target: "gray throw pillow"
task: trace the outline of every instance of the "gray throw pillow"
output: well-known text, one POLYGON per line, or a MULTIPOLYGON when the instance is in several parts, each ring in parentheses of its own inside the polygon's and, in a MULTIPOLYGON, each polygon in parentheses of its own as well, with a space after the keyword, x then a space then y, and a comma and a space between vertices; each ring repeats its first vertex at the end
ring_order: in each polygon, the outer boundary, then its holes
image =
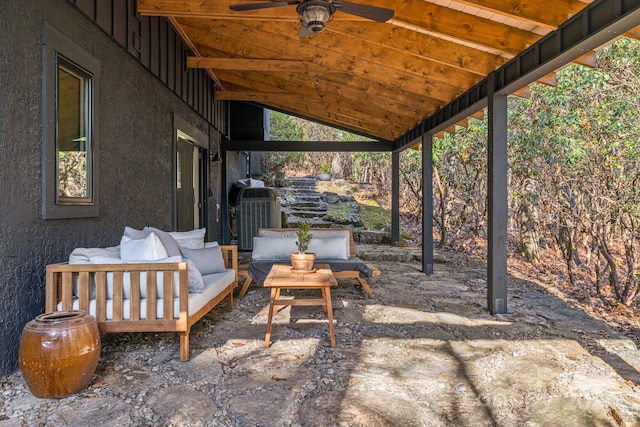
POLYGON ((190 260, 186 260, 188 264, 188 287, 190 293, 202 293, 204 290, 204 284, 201 273, 197 268, 194 262, 190 260))
POLYGON ((259 237, 257 236, 253 238, 253 243, 252 260, 266 260, 289 261, 291 252, 298 252, 296 243, 297 238, 295 236, 287 237, 259 237))
POLYGON ((199 249, 205 247, 204 240, 206 232, 206 228, 202 228, 184 232, 168 232, 174 238, 181 249, 185 248, 192 249, 199 249))
POLYGON ((316 259, 321 260, 325 259, 330 260, 347 260, 349 257, 349 245, 348 240, 344 237, 338 237, 318 238, 314 237, 309 245, 308 251, 316 254, 316 259))
POLYGON ((185 259, 191 260, 202 275, 225 272, 226 268, 224 262, 221 249, 218 245, 213 247, 207 247, 199 249, 194 249, 182 248, 182 253, 185 259))

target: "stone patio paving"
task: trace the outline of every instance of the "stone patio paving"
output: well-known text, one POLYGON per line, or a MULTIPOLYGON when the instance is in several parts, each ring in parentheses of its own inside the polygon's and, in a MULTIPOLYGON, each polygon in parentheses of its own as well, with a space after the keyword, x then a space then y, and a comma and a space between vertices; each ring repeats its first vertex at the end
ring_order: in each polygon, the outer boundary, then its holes
POLYGON ((61 399, 38 399, 31 395, 19 372, 0 379, 0 427, 28 425, 85 426, 91 425, 134 426, 627 426, 640 425, 640 354, 634 337, 627 337, 553 296, 531 287, 510 286, 508 315, 490 316, 486 310, 486 286, 483 266, 437 262, 433 276, 420 273, 419 250, 359 246, 360 256, 375 263, 384 273, 370 281, 375 298, 369 299, 355 281, 344 280, 333 292, 337 347, 330 348, 326 318, 319 307, 284 308, 275 318, 271 348, 263 348, 269 291, 253 285, 232 313, 218 307, 192 329, 190 362, 179 362, 177 337, 173 334, 103 334, 101 361, 91 386, 79 394, 61 399))

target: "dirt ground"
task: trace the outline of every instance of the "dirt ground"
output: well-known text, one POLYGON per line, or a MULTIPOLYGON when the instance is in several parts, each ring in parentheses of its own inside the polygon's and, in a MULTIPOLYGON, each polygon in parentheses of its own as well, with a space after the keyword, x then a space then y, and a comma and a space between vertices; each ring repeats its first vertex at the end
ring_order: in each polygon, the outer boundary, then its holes
POLYGON ((640 352, 637 346, 639 337, 573 307, 548 290, 514 276, 509 285, 508 314, 492 316, 486 311, 486 276, 483 264, 455 253, 440 254, 432 276, 422 274, 419 249, 378 246, 358 246, 359 255, 382 269, 382 276, 369 280, 375 298, 368 298, 355 280, 343 280, 333 294, 337 347, 330 348, 326 318, 320 307, 283 308, 276 317, 270 348, 263 347, 269 291, 254 284, 232 312, 218 307, 194 326, 191 336, 191 358, 187 363, 178 361, 178 343, 175 334, 103 334, 101 359, 91 386, 81 393, 61 399, 39 399, 32 396, 19 372, 0 379, 0 427, 28 425, 82 426, 93 425, 128 426, 620 426, 640 426, 640 352))

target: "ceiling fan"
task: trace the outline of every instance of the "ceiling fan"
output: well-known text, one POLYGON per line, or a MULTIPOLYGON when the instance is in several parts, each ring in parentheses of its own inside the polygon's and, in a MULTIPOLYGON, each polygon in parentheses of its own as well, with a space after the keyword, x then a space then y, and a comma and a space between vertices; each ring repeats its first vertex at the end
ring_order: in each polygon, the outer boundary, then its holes
POLYGON ((231 5, 230 9, 236 11, 245 11, 296 5, 296 9, 302 26, 299 32, 298 36, 309 36, 322 31, 327 23, 332 19, 335 12, 339 11, 357 16, 378 22, 384 22, 392 18, 394 14, 394 10, 372 6, 341 0, 292 0, 294 1, 270 2, 231 5))

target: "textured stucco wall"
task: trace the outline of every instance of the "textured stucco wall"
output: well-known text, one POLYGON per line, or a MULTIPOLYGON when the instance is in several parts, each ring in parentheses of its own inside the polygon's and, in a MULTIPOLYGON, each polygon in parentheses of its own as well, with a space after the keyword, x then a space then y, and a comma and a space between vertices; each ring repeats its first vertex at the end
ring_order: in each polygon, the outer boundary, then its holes
POLYGON ((44 310, 44 277, 46 264, 66 260, 73 247, 92 247, 118 244, 125 225, 141 227, 148 223, 161 228, 172 228, 173 113, 208 134, 208 124, 124 50, 111 41, 107 36, 64 0, 26 0, 20 3, 19 13, 15 13, 15 2, 0 1, 0 87, 0 194, 2 198, 0 205, 0 376, 17 370, 20 338, 24 324, 44 310), (47 220, 41 219, 42 91, 42 56, 41 29, 43 20, 102 61, 99 114, 99 162, 100 212, 99 218, 47 220))

